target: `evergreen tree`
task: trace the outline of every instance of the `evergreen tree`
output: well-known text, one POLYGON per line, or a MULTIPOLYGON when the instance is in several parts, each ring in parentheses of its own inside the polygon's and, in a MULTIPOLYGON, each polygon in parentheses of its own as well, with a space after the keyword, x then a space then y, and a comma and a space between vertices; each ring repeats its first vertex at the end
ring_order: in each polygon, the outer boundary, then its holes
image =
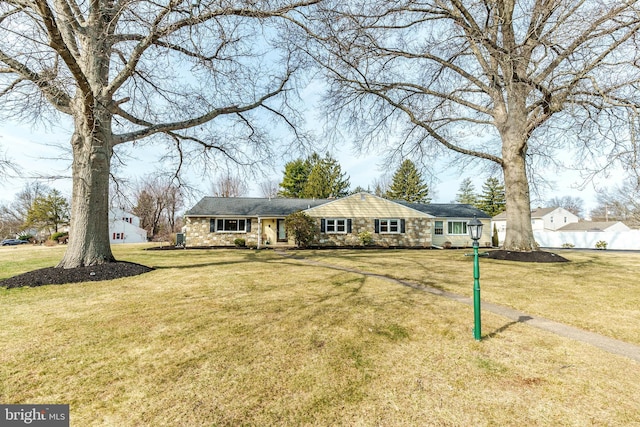
POLYGON ((45 195, 40 195, 35 198, 27 213, 27 217, 25 223, 25 227, 35 227, 41 230, 46 230, 50 232, 58 232, 60 226, 69 224, 69 206, 68 202, 59 191, 54 189, 45 195))
POLYGON ((457 203, 475 205, 477 201, 477 196, 475 192, 475 187, 472 182, 471 178, 466 178, 461 182, 455 201, 457 203))
POLYGON ((350 194, 365 193, 370 193, 372 192, 368 189, 365 189, 365 188, 359 185, 349 192, 350 194))
POLYGON ((407 159, 401 165, 392 178, 392 183, 385 195, 386 198, 390 199, 421 203, 428 203, 432 200, 428 197, 429 191, 427 184, 423 182, 421 175, 412 161, 407 159))
POLYGON ((286 163, 284 173, 283 180, 279 185, 282 190, 279 192, 279 196, 291 198, 301 198, 305 186, 311 171, 311 165, 309 160, 299 159, 286 163))
POLYGON ((484 183, 482 188, 483 190, 477 201, 476 206, 479 209, 483 211, 492 217, 504 211, 506 202, 504 183, 503 185, 500 180, 494 177, 489 177, 484 183))
POLYGON ((286 164, 284 174, 283 181, 279 184, 282 189, 279 193, 279 196, 293 198, 315 198, 342 197, 349 194, 349 178, 342 172, 340 164, 327 153, 323 159, 315 152, 306 159, 298 159, 286 164))
POLYGON ((312 166, 306 183, 302 193, 302 197, 307 198, 316 198, 343 197, 348 195, 349 185, 349 178, 341 171, 341 167, 337 160, 334 159, 327 154, 322 160, 317 154, 308 160, 312 166))

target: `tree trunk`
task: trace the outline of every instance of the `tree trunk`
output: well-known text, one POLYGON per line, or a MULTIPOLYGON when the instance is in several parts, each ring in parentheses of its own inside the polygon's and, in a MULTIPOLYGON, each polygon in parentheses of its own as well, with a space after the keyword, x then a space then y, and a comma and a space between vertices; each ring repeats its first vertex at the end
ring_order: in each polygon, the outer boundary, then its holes
POLYGON ((530 197, 526 168, 526 143, 521 139, 525 136, 509 135, 503 135, 503 169, 505 186, 507 226, 503 249, 513 251, 531 251, 538 250, 538 246, 533 235, 531 220, 530 197))
POLYGON ((68 247, 62 260, 56 267, 71 268, 101 264, 116 261, 111 250, 109 236, 109 220, 108 216, 109 208, 109 185, 110 163, 113 151, 109 142, 108 131, 81 132, 76 129, 71 142, 73 149, 73 184, 70 229, 68 247))

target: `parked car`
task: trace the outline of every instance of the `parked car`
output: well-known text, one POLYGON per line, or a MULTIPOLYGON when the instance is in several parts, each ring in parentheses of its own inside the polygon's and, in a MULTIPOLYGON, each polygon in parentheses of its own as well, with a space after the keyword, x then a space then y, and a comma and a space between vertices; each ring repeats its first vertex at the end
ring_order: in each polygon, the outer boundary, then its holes
POLYGON ((26 244, 30 243, 26 240, 14 239, 6 239, 1 242, 1 246, 14 245, 26 244))

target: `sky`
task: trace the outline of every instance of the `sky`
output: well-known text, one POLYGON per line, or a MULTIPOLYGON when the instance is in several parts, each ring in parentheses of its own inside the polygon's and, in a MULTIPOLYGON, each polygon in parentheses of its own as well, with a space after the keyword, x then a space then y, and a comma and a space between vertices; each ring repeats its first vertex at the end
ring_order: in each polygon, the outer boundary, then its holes
MULTIPOLYGON (((70 125, 61 124, 55 127, 31 127, 25 124, 11 122, 2 124, 0 128, 0 153, 3 153, 19 167, 20 176, 0 182, 0 203, 9 203, 21 189, 36 176, 47 175, 67 177, 55 180, 40 180, 50 187, 60 190, 67 197, 71 197, 70 161, 59 159, 63 151, 54 145, 69 146, 70 125)), ((358 186, 373 189, 373 183, 383 174, 392 175, 397 166, 386 165, 380 156, 373 154, 356 155, 351 147, 347 144, 330 152, 350 179, 351 188, 358 186)), ((477 193, 481 192, 482 184, 488 176, 475 170, 463 171, 447 168, 444 162, 441 170, 437 171, 435 179, 429 183, 433 203, 449 203, 454 200, 462 180, 468 177, 472 178, 477 193)), ((554 189, 545 189, 541 199, 532 199, 532 207, 540 206, 545 207, 545 201, 553 197, 569 196, 580 197, 584 200, 585 213, 596 207, 597 202, 593 184, 582 190, 576 188, 580 183, 580 178, 577 172, 568 171, 555 176, 554 189)), ((131 179, 140 178, 154 170, 158 166, 149 160, 149 148, 131 149, 130 153, 134 158, 128 160, 128 166, 119 173, 131 179)), ((275 170, 266 170, 267 174, 277 180, 281 180, 285 162, 290 159, 283 157, 281 163, 276 166, 275 170)), ((258 182, 250 186, 249 196, 261 197, 258 182)), ((201 183, 201 196, 209 195, 210 183, 201 183)), ((603 178, 594 185, 611 185, 611 178, 603 178)), ((191 182, 203 181, 195 176, 191 182)), ((192 200, 188 203, 194 204, 198 200, 192 200)))

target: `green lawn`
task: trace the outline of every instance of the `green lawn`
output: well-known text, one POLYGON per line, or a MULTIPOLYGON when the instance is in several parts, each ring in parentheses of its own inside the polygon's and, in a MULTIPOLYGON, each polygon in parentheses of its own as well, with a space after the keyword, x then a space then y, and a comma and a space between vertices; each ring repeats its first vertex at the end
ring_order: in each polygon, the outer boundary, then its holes
MULTIPOLYGON (((141 276, 110 281, 0 291, 0 403, 70 403, 72 426, 331 425, 500 425, 527 426, 640 425, 640 367, 637 362, 488 313, 483 313, 483 332, 492 336, 476 343, 472 336, 472 307, 379 279, 312 265, 268 251, 232 250, 143 251, 141 246, 114 247, 117 258, 157 267, 155 271, 141 276)), ((631 282, 638 276, 639 255, 602 252, 562 252, 574 262, 545 266, 481 260, 483 299, 638 343, 640 288, 631 282)), ((375 271, 471 296, 471 260, 460 251, 323 251, 295 253, 318 261, 375 271)), ((63 248, 18 248, 0 248, 0 278, 57 263, 63 248)))

